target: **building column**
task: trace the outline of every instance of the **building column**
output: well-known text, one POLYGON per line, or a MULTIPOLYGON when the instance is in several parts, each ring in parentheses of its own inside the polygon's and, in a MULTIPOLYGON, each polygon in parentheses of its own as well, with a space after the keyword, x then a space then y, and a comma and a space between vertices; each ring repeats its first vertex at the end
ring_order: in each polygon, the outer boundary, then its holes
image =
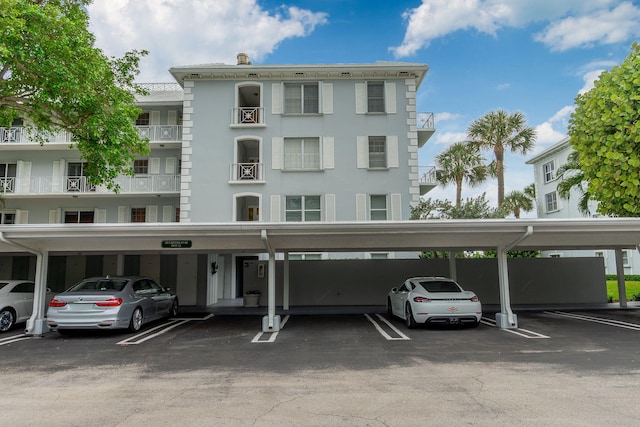
POLYGON ((262 328, 263 332, 278 332, 280 329, 280 316, 275 314, 275 273, 276 267, 275 256, 275 252, 268 239, 267 230, 261 230, 261 237, 269 254, 268 267, 268 312, 267 316, 264 316, 262 320, 262 328))
POLYGON ((501 311, 496 314, 496 325, 500 328, 506 329, 517 328, 517 316, 512 311, 511 307, 507 259, 507 249, 504 247, 498 247, 496 255, 498 262, 498 273, 500 296, 500 301, 501 311))
POLYGON ((623 257, 623 253, 622 249, 616 249, 615 251, 616 269, 618 289, 619 299, 619 304, 621 308, 627 308, 626 287, 624 269, 623 257))
POLYGON ((284 251, 284 258, 283 281, 283 310, 289 310, 289 300, 290 294, 289 296, 290 291, 289 282, 289 253, 284 251))
POLYGON ((47 308, 45 305, 47 303, 46 299, 48 263, 48 251, 44 250, 37 253, 36 258, 35 286, 32 316, 27 321, 25 331, 25 335, 38 336, 42 335, 50 330, 47 323, 45 315, 47 308))

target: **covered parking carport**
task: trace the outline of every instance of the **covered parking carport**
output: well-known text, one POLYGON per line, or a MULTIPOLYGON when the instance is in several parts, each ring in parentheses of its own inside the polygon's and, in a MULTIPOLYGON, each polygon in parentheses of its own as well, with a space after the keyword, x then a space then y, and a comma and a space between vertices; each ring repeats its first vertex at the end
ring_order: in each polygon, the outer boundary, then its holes
MULTIPOLYGON (((282 223, 246 222, 215 224, 199 223, 24 225, 0 226, 0 253, 30 253, 36 255, 34 313, 27 323, 26 334, 39 335, 47 331, 44 303, 47 279, 48 256, 57 253, 118 253, 124 250, 142 253, 169 253, 186 250, 180 245, 167 245, 162 242, 188 242, 187 250, 195 252, 233 251, 239 253, 267 252, 269 257, 268 280, 268 313, 263 320, 263 331, 278 331, 280 326, 275 304, 275 266, 276 252, 286 254, 290 252, 421 251, 435 250, 450 251, 497 250, 500 297, 500 311, 495 315, 499 328, 517 328, 517 317, 511 309, 507 261, 507 250, 593 249, 615 249, 620 296, 626 294, 622 264, 622 249, 638 248, 640 241, 640 218, 599 218, 586 220, 512 219, 480 220, 449 220, 309 223, 282 223)), ((450 272, 455 278, 455 258, 450 256, 450 272)), ((285 290, 289 286, 285 268, 285 290)), ((619 304, 627 306, 623 297, 619 304)))

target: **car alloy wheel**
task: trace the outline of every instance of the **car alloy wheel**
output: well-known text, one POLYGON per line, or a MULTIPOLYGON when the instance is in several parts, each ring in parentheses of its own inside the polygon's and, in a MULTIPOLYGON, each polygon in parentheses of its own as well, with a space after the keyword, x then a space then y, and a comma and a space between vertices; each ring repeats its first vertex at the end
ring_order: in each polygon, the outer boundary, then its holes
POLYGON ((407 302, 405 308, 405 321, 408 328, 414 328, 416 327, 416 323, 412 313, 411 307, 410 303, 407 302))
POLYGON ((130 323, 129 330, 132 332, 136 332, 140 330, 142 326, 143 322, 143 316, 142 309, 138 307, 134 310, 130 323))
POLYGON ((0 313, 0 331, 3 332, 9 331, 14 325, 15 321, 15 316, 12 310, 8 309, 3 309, 0 313))

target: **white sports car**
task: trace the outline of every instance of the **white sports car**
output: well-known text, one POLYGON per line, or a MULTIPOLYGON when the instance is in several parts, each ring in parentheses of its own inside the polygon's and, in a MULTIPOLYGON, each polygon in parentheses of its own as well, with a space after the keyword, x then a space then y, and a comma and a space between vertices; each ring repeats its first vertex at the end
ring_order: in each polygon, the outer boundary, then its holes
POLYGON ((482 314, 481 303, 474 292, 463 290, 461 286, 453 280, 445 277, 414 277, 406 280, 399 288, 395 287, 389 292, 387 302, 387 310, 389 317, 397 316, 405 320, 407 327, 414 328, 418 324, 463 324, 475 327, 479 325, 482 314))

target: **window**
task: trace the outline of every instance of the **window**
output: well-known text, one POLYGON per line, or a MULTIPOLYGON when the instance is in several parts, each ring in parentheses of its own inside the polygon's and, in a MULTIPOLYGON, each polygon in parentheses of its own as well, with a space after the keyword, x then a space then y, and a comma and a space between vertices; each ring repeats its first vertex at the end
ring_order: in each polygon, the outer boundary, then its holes
POLYGON ((319 138, 284 138, 284 170, 320 170, 320 149, 319 138))
POLYGON ((319 114, 319 90, 318 83, 297 84, 289 83, 284 85, 284 100, 285 114, 319 114))
POLYGON ((549 182, 555 179, 555 162, 551 161, 542 165, 544 177, 544 183, 549 182))
POLYGON ((606 262, 606 255, 604 251, 595 251, 594 256, 603 259, 603 264, 606 268, 607 263, 606 262))
POLYGON ((321 221, 321 215, 320 196, 287 196, 285 203, 285 213, 286 221, 290 222, 299 221, 321 221))
POLYGON ((34 289, 35 285, 33 282, 24 282, 17 284, 11 291, 11 293, 27 293, 31 294, 34 293, 34 289))
POLYGON ((0 163, 0 193, 13 193, 15 190, 15 185, 16 171, 17 165, 14 163, 0 163))
POLYGON ((86 163, 80 162, 69 162, 67 168, 67 174, 66 189, 70 192, 74 192, 95 191, 95 186, 91 185, 88 185, 85 174, 86 163))
POLYGON ((369 168, 387 168, 386 143, 386 136, 369 136, 368 144, 369 146, 369 168))
POLYGON ((630 261, 630 254, 628 250, 623 250, 622 253, 622 259, 623 267, 629 267, 631 266, 630 261))
POLYGON ((137 223, 146 222, 146 208, 131 208, 130 218, 132 223, 137 223))
POLYGON ((550 193, 545 194, 545 200, 546 212, 553 212, 558 210, 558 207, 557 194, 555 191, 550 193))
POLYGON ((379 81, 372 82, 367 82, 367 105, 369 113, 385 113, 384 83, 385 82, 379 81))
POLYGON ((370 220, 387 220, 387 201, 385 195, 370 195, 370 220))
POLYGON ((387 259, 389 258, 389 254, 387 253, 371 253, 370 256, 371 259, 387 259))
POLYGON ((320 260, 322 259, 322 255, 318 253, 300 253, 298 254, 289 254, 289 259, 294 261, 299 260, 320 260))
POLYGON ((4 212, 0 211, 0 224, 4 224, 8 225, 9 224, 15 224, 16 216, 17 215, 13 212, 4 212))
POLYGON ((64 216, 64 224, 83 223, 94 223, 94 211, 65 211, 64 216))
POLYGON ((150 116, 149 112, 144 112, 140 114, 136 120, 135 125, 138 126, 149 126, 150 122, 150 116))
POLYGON ((134 173, 138 175, 143 175, 148 174, 148 159, 136 159, 138 160, 134 160, 134 173))

